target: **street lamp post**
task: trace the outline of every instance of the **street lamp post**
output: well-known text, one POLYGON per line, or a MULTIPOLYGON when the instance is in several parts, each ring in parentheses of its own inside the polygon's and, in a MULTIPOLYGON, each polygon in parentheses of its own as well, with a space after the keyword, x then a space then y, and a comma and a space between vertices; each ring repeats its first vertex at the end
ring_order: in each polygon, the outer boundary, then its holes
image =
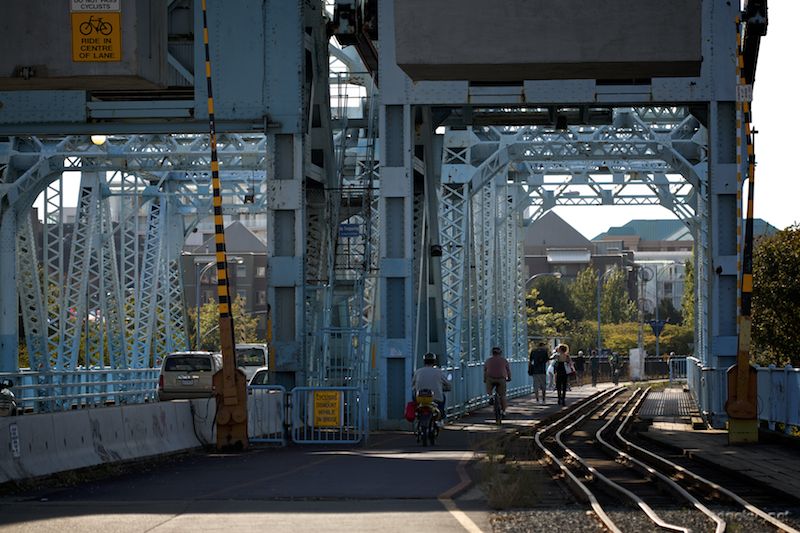
POLYGON ((562 276, 561 272, 544 272, 535 274, 528 278, 525 284, 526 289, 530 282, 539 277, 547 276, 551 276, 557 278, 555 279, 560 279, 562 276))
POLYGON ((211 267, 215 266, 215 262, 211 261, 201 269, 198 268, 201 263, 197 262, 195 263, 196 279, 196 317, 195 340, 195 350, 199 350, 200 342, 200 318, 201 296, 201 286, 200 282, 201 278, 211 267))
POLYGON ((603 281, 608 274, 616 269, 616 266, 613 269, 607 270, 601 274, 598 268, 597 295, 597 345, 598 355, 602 356, 602 344, 601 321, 601 289, 603 281))
MULTIPOLYGON (((654 281, 655 279, 655 319, 656 327, 659 328, 660 327, 659 318, 659 307, 660 305, 658 291, 658 274, 659 268, 657 267, 653 270, 655 270, 654 281)), ((656 358, 659 359, 660 357, 660 329, 657 335, 655 335, 656 339, 656 358)))
POLYGON ((643 265, 642 276, 642 281, 646 282, 650 280, 650 275, 651 273, 655 283, 654 306, 654 322, 654 327, 656 354, 656 358, 660 357, 660 338, 661 326, 659 318, 659 293, 658 280, 659 270, 668 266, 673 265, 676 261, 643 261, 640 263, 653 263, 653 268, 643 265), (643 274, 647 272, 647 277, 643 274))
POLYGON ((597 293, 597 344, 598 356, 602 358, 602 345, 601 322, 601 290, 602 280, 606 273, 600 274, 598 270, 597 293))

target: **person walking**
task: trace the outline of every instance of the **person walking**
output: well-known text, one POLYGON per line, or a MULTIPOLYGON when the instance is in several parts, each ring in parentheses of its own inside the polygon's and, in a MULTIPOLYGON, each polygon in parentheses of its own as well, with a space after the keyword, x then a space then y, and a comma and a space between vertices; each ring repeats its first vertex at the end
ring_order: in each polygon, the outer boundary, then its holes
POLYGON ((608 360, 612 381, 614 385, 618 385, 619 379, 620 363, 619 356, 616 352, 612 352, 608 357, 608 360))
POLYGON ((533 388, 535 396, 537 402, 539 402, 539 391, 541 391, 541 403, 545 403, 546 395, 546 376, 548 357, 548 351, 544 342, 539 342, 537 347, 531 351, 529 359, 529 373, 533 378, 533 388))
POLYGON ((584 352, 581 350, 579 350, 577 355, 574 359, 575 372, 576 376, 576 382, 577 386, 582 386, 583 382, 583 378, 585 369, 585 361, 584 352))
POLYGON ((567 372, 567 365, 571 365, 572 361, 569 355, 569 347, 565 344, 560 344, 557 349, 556 363, 555 367, 556 385, 558 400, 559 405, 566 406, 566 397, 567 381, 568 377, 567 372))
POLYGON ((592 386, 596 388, 598 379, 600 362, 597 350, 592 350, 590 358, 590 366, 592 386))

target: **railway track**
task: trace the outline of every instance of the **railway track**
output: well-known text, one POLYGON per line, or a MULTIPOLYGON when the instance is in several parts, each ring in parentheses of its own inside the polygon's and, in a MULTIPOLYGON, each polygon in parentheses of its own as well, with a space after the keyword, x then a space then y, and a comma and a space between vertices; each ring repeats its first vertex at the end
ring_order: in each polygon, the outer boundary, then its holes
POLYGON ((663 449, 655 450, 642 439, 627 435, 627 429, 649 391, 640 389, 632 391, 620 387, 602 392, 551 419, 535 433, 534 439, 545 460, 569 486, 578 499, 588 504, 604 528, 612 532, 631 531, 712 531, 716 533, 727 531, 781 531, 799 533, 797 526, 779 518, 781 509, 799 504, 783 495, 735 476, 718 472, 706 465, 699 465, 687 458, 663 453, 663 449))

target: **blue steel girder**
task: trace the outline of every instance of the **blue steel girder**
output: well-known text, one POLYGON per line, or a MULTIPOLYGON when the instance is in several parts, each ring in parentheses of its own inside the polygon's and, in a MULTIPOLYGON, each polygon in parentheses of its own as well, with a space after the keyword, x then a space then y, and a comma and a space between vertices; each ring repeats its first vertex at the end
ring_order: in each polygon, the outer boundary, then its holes
POLYGON ((563 205, 660 205, 670 210, 684 221, 695 215, 695 189, 680 175, 663 171, 669 169, 664 166, 664 170, 649 170, 655 165, 647 165, 640 167, 634 163, 627 172, 599 171, 584 172, 575 168, 571 169, 575 174, 568 174, 570 168, 550 176, 541 172, 541 165, 526 162, 515 166, 514 178, 528 193, 528 201, 520 204, 522 208, 533 207, 529 218, 534 219, 553 207, 563 205), (643 168, 643 170, 632 170, 636 168, 643 168))
POLYGON ((442 248, 441 271, 445 328, 446 358, 449 364, 468 363, 469 354, 462 347, 466 340, 463 335, 465 315, 470 311, 465 297, 469 273, 469 247, 470 197, 467 184, 443 184, 439 191, 439 223, 440 233, 439 237, 442 248))
POLYGON ((602 126, 570 126, 563 130, 540 126, 489 126, 456 131, 449 129, 445 133, 443 176, 444 181, 462 182, 468 179, 472 181, 472 190, 477 191, 501 169, 510 162, 529 161, 544 165, 554 162, 591 166, 602 168, 626 168, 625 161, 657 161, 665 163, 681 174, 695 186, 699 180, 694 166, 706 160, 707 133, 693 116, 687 115, 677 124, 671 127, 652 128, 629 109, 614 110, 613 124, 602 126))
POLYGON ((134 300, 135 328, 132 345, 127 364, 128 368, 145 368, 149 366, 154 337, 159 285, 161 280, 160 275, 164 272, 161 267, 163 234, 166 230, 166 216, 167 210, 161 201, 154 201, 150 205, 146 237, 142 258, 138 291, 134 300))
MULTIPOLYGON (((88 338, 90 329, 88 317, 88 294, 92 264, 95 259, 95 252, 100 226, 100 189, 98 176, 94 173, 84 173, 81 178, 78 204, 65 289, 59 319, 63 325, 64 333, 56 364, 56 370, 72 370, 78 367, 84 328, 88 338)), ((91 346, 86 342, 85 363, 88 364, 91 358, 88 352, 91 346)))
MULTIPOLYGON (((18 137, 11 140, 6 151, 10 167, 20 170, 19 174, 5 172, 3 180, 9 186, 0 188, 0 198, 7 196, 12 203, 21 200, 30 204, 46 185, 64 171, 71 170, 87 172, 122 171, 151 177, 153 186, 168 178, 183 182, 188 197, 207 188, 203 181, 210 169, 210 149, 206 135, 134 135, 132 136, 109 136, 101 146, 94 145, 88 136, 69 136, 57 138, 18 137)), ((261 185, 265 178, 263 174, 266 163, 266 135, 223 134, 218 136, 218 150, 220 169, 229 185, 226 189, 226 197, 242 198, 246 190, 256 182, 261 185)), ((263 202, 263 193, 256 198, 263 202)), ((199 204, 187 202, 195 207, 199 204)))
POLYGON ((612 124, 604 126, 574 126, 561 131, 539 126, 487 127, 446 131, 443 160, 443 178, 445 182, 463 183, 469 181, 473 192, 500 174, 507 174, 509 181, 525 184, 530 196, 528 203, 521 203, 519 208, 534 207, 530 215, 535 218, 557 205, 661 205, 672 211, 682 220, 691 220, 695 215, 696 193, 707 173, 707 132, 699 122, 682 108, 616 109, 612 124))
POLYGON ((18 221, 17 240, 17 274, 18 290, 20 297, 20 305, 29 357, 30 368, 46 371, 50 369, 50 362, 48 352, 48 325, 41 285, 37 265, 36 250, 33 226, 29 215, 18 221))

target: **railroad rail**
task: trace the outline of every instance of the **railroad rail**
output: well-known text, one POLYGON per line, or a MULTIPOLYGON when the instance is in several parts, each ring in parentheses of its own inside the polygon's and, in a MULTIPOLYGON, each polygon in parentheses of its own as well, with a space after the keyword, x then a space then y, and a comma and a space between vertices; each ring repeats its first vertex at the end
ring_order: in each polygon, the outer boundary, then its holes
POLYGON ((798 502, 787 495, 766 488, 745 477, 717 471, 687 458, 655 447, 631 432, 632 423, 650 390, 617 387, 599 393, 545 421, 536 431, 534 440, 543 460, 564 480, 578 499, 590 506, 594 516, 611 532, 662 530, 682 532, 697 531, 712 531, 719 533, 735 527, 744 530, 799 532, 796 525, 780 519, 779 509, 798 506, 798 502))

